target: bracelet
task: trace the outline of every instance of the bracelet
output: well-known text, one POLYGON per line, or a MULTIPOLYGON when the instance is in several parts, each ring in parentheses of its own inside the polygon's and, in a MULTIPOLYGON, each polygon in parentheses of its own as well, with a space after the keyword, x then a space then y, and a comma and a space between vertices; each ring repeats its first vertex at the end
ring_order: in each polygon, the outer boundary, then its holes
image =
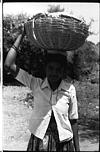
POLYGON ((18 48, 14 45, 11 47, 17 52, 18 52, 18 48))

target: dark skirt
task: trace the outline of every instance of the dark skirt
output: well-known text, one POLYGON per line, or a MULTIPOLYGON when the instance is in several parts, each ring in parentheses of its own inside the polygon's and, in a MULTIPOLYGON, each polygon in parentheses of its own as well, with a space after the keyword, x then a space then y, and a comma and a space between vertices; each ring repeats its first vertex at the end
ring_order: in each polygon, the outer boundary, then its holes
POLYGON ((72 151, 71 152, 75 151, 74 148, 72 140, 68 141, 60 142, 59 140, 59 136, 58 134, 56 122, 54 117, 53 112, 51 118, 51 119, 47 130, 45 136, 43 140, 42 140, 38 138, 32 134, 31 133, 31 137, 30 137, 27 149, 27 151, 54 151, 61 152, 65 151, 68 152, 72 151))

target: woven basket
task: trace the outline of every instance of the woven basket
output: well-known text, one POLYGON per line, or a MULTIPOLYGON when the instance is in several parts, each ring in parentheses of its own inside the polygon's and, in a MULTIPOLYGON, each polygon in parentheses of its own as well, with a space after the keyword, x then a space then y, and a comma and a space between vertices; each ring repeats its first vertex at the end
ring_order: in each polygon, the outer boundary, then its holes
POLYGON ((55 16, 44 14, 40 14, 36 16, 32 19, 33 20, 28 21, 25 25, 27 35, 31 43, 32 43, 37 47, 48 50, 59 50, 66 51, 75 50, 79 48, 79 47, 83 45, 89 33, 88 30, 88 26, 83 22, 75 18, 68 16, 63 15, 55 16))

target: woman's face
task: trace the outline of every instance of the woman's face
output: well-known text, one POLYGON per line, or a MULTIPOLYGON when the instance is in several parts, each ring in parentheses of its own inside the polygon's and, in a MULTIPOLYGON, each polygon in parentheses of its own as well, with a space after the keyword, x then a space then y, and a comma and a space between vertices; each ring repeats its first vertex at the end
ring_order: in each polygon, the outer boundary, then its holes
POLYGON ((64 67, 62 67, 60 63, 56 62, 49 62, 46 67, 46 76, 50 82, 53 82, 51 83, 59 81, 61 78, 62 80, 63 74, 64 67))

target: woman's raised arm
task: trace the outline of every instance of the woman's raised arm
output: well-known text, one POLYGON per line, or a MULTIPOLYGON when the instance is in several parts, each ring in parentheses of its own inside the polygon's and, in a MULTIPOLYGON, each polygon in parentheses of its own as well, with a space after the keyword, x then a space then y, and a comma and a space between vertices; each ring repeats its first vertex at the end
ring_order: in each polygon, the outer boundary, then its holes
POLYGON ((19 47, 22 41, 25 34, 25 31, 24 31, 20 34, 19 35, 16 40, 15 42, 9 51, 5 60, 4 66, 5 70, 9 73, 9 71, 12 75, 13 73, 14 78, 16 76, 19 70, 15 63, 18 50, 19 47))

